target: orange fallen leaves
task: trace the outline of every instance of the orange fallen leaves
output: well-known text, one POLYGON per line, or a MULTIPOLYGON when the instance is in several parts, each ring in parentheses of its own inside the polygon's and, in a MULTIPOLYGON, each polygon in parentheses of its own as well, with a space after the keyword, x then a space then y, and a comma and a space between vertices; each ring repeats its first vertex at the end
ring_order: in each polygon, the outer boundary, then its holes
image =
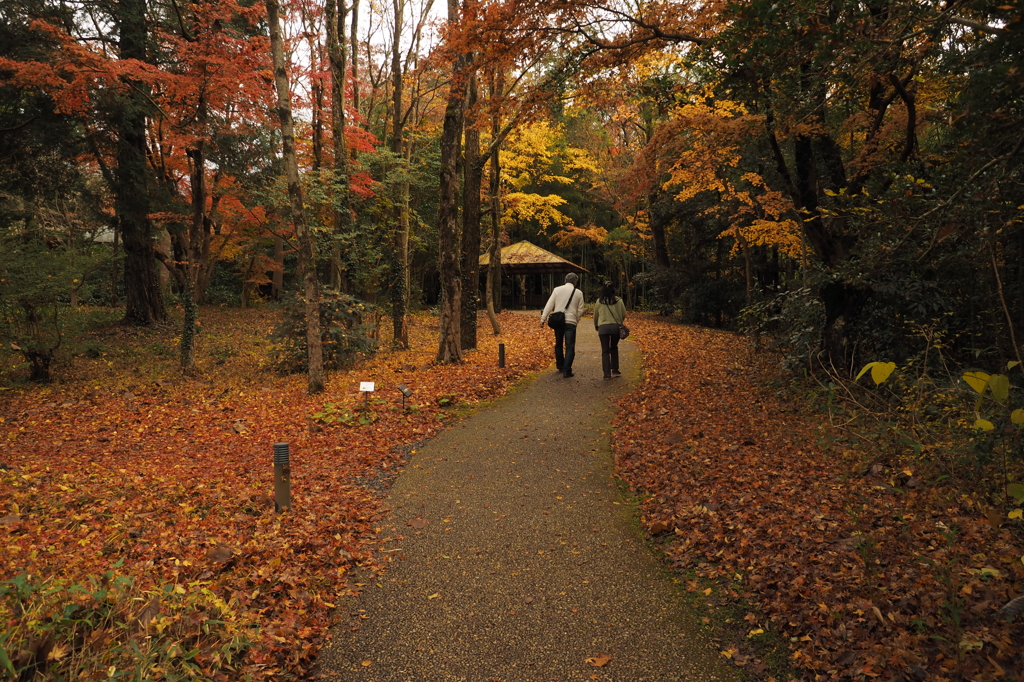
POLYGON ((808 679, 954 679, 989 680, 1024 675, 1023 624, 996 617, 998 608, 1024 591, 1024 545, 1008 528, 993 525, 974 501, 936 485, 911 485, 902 472, 864 464, 873 460, 871 445, 858 452, 823 448, 821 423, 759 387, 759 380, 774 370, 762 359, 751 357, 743 340, 731 334, 680 326, 634 314, 633 336, 644 353, 645 382, 621 403, 613 439, 617 469, 632 489, 646 493, 642 508, 647 528, 673 528, 667 553, 675 565, 717 583, 710 604, 743 598, 768 617, 762 628, 789 641, 792 663, 808 679))
POLYGON ((181 585, 199 582, 229 602, 240 617, 261 626, 261 638, 247 654, 243 669, 254 678, 303 674, 323 642, 336 598, 356 588, 345 576, 354 565, 377 571, 392 555, 377 551, 376 522, 383 516, 382 493, 415 444, 444 429, 449 416, 437 403, 442 396, 470 404, 500 396, 518 378, 549 363, 550 335, 537 327, 535 315, 502 314, 503 337, 480 332, 480 351, 466 353, 466 362, 457 366, 434 366, 436 321, 419 315, 412 322, 412 350, 401 352, 386 351, 358 369, 330 375, 326 394, 307 397, 303 376, 282 377, 267 370, 263 337, 272 324, 266 312, 220 311, 204 311, 206 343, 231 348, 234 354, 223 366, 209 367, 199 380, 183 380, 175 373, 174 358, 152 352, 160 332, 111 331, 120 337, 113 360, 81 361, 75 378, 55 386, 22 388, 2 394, 0 402, 0 581, 25 573, 76 580, 108 569, 118 561, 144 590, 166 582, 181 585), (308 418, 328 401, 359 407, 358 382, 375 381, 378 390, 369 405, 375 419, 367 425, 309 427, 308 418), (292 512, 274 513, 271 448, 274 442, 291 443, 292 512), (410 386, 417 409, 403 413, 397 384, 410 386), (506 344, 507 368, 497 369, 497 342, 506 344))

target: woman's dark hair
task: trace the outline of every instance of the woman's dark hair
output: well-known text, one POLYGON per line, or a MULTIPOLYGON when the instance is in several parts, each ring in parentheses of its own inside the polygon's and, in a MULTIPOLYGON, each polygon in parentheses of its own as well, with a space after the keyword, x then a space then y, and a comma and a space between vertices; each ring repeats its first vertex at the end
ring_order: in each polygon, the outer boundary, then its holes
POLYGON ((599 302, 606 305, 610 305, 614 304, 617 297, 614 285, 610 282, 605 282, 601 290, 599 297, 599 302))

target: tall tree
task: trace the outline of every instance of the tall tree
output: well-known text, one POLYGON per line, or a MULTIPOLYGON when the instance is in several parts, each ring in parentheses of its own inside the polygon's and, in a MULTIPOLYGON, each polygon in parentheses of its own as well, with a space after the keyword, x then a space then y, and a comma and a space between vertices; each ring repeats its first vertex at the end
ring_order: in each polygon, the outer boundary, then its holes
MULTIPOLYGON (((408 348, 409 341, 406 316, 409 296, 408 287, 409 276, 408 245, 409 240, 408 183, 404 178, 398 182, 399 194, 394 200, 392 252, 393 266, 389 284, 394 343, 400 348, 408 348)), ((394 159, 400 163, 404 160, 403 145, 405 116, 403 100, 404 82, 400 48, 405 9, 405 0, 392 0, 394 22, 391 51, 392 91, 392 106, 393 114, 391 138, 391 149, 394 159)), ((403 168, 401 173, 404 177, 408 168, 403 168)))
POLYGON ((344 0, 326 0, 327 41, 332 85, 331 111, 334 160, 334 208, 332 214, 334 239, 332 241, 330 263, 330 286, 341 291, 345 279, 341 248, 341 238, 348 230, 351 220, 351 207, 349 155, 346 142, 346 99, 347 45, 345 31, 347 11, 344 0))
POLYGON ((319 312, 320 297, 315 264, 315 249, 313 237, 307 226, 296 153, 291 107, 291 97, 281 31, 280 6, 277 0, 266 0, 270 32, 271 51, 277 97, 277 109, 282 137, 282 153, 285 170, 293 224, 298 245, 299 267, 305 301, 305 311, 308 375, 308 393, 313 394, 321 393, 325 386, 319 312))
MULTIPOLYGON (((146 119, 151 106, 144 82, 126 75, 122 78, 126 86, 120 98, 116 116, 117 132, 116 211, 126 256, 124 273, 127 304, 124 320, 130 324, 143 325, 164 321, 167 316, 153 246, 155 229, 149 216, 152 210, 148 179, 151 175, 147 166, 146 119)), ((125 0, 116 4, 116 19, 120 60, 137 60, 140 64, 148 61, 147 46, 146 0, 125 0)))
POLYGON ((352 107, 358 119, 360 115, 359 58, 359 39, 358 30, 359 8, 360 3, 359 0, 353 0, 351 8, 351 33, 352 77, 353 102, 352 107))
MULTIPOLYGON (((483 167, 488 158, 480 153, 480 130, 475 123, 466 127, 465 134, 463 207, 462 214, 462 292, 460 330, 462 350, 477 348, 477 317, 479 305, 479 263, 481 240, 481 192, 483 167)), ((467 108, 473 111, 478 99, 476 74, 469 74, 467 108)))
MULTIPOLYGON (((489 210, 491 221, 491 235, 488 248, 488 265, 485 290, 487 314, 492 326, 492 330, 495 335, 501 334, 501 328, 495 309, 500 304, 501 244, 501 200, 500 193, 501 181, 500 148, 499 144, 491 144, 489 156, 490 165, 489 190, 489 210)), ((494 141, 499 138, 500 128, 499 109, 494 108, 491 113, 491 136, 494 141)), ((496 100, 496 92, 501 90, 501 79, 492 73, 489 87, 491 99, 496 100)))
MULTIPOLYGON (((441 295, 439 347, 437 357, 438 363, 450 363, 461 362, 461 282, 459 263, 462 254, 459 245, 457 193, 459 181, 457 172, 463 124, 466 82, 467 55, 459 53, 454 60, 447 104, 445 109, 441 139, 440 195, 437 222, 441 295)), ((460 17, 460 6, 458 0, 448 0, 448 23, 453 26, 458 24, 460 17)))

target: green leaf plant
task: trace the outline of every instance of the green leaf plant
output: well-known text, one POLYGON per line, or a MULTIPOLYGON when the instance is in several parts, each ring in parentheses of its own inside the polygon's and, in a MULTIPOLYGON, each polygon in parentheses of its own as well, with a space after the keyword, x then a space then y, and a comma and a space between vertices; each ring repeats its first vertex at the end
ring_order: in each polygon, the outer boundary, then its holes
MULTIPOLYGON (((1024 428, 1024 408, 1012 406, 1012 384, 1007 374, 991 374, 980 371, 968 371, 961 374, 960 380, 968 389, 966 395, 973 396, 973 407, 970 418, 966 423, 973 435, 971 439, 979 455, 998 451, 1001 461, 1003 495, 1007 505, 1013 497, 1018 505, 1024 505, 1024 485, 1012 481, 1009 470, 1008 454, 1019 456, 1024 428)), ((899 375, 895 362, 869 362, 856 375, 855 382, 869 372, 876 388, 884 384, 899 375)), ((1009 512, 1010 519, 1021 521, 1024 514, 1020 508, 1009 512)), ((905 438, 902 442, 913 443, 916 455, 921 453, 920 444, 914 438, 905 438)), ((1010 361, 1006 367, 1007 373, 1018 365, 1018 361, 1010 361)))

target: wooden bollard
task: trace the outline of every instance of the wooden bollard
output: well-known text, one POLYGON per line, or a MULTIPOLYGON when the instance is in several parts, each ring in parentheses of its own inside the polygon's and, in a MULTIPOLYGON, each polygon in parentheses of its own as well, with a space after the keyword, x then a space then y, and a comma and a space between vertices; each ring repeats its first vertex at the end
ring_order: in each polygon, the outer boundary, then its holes
POLYGON ((274 490, 275 508, 277 512, 291 510, 290 469, 289 443, 275 443, 273 447, 274 475, 274 490))

